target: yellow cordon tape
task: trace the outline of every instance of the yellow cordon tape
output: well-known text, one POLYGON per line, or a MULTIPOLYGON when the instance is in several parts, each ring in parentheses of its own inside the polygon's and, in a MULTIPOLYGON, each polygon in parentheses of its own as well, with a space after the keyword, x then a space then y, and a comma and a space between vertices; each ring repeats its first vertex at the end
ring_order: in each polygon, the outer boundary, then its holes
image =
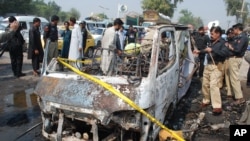
POLYGON ((185 141, 185 140, 173 131, 162 124, 162 123, 152 116, 137 105, 127 97, 116 89, 111 85, 96 78, 88 74, 82 72, 75 68, 63 61, 64 60, 66 60, 67 59, 57 58, 59 62, 63 64, 63 65, 67 67, 76 73, 82 76, 95 83, 100 85, 118 97, 128 104, 136 110, 145 116, 151 121, 154 123, 155 123, 163 129, 172 134, 173 137, 179 141, 185 141))

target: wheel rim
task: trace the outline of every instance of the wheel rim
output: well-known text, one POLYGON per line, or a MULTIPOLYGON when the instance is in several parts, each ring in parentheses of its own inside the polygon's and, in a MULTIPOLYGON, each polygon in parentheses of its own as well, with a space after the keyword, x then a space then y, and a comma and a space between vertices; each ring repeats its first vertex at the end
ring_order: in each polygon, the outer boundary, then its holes
POLYGON ((92 57, 93 55, 93 49, 91 48, 89 48, 87 54, 88 57, 92 57))

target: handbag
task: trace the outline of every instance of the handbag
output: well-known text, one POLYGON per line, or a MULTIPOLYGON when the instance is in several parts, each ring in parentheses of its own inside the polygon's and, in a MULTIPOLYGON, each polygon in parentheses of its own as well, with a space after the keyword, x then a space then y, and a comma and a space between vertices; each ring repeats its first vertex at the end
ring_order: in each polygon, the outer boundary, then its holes
POLYGON ((250 51, 248 49, 245 53, 244 58, 250 65, 250 51))

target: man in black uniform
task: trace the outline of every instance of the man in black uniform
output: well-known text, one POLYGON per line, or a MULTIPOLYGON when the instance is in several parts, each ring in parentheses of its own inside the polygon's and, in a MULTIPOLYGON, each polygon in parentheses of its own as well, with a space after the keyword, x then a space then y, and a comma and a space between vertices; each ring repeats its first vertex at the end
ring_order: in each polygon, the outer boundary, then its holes
MULTIPOLYGON (((23 72, 22 74, 23 57, 23 45, 25 42, 25 41, 21 33, 19 32, 23 29, 22 28, 20 25, 13 37, 9 40, 8 45, 9 51, 11 62, 12 69, 14 76, 18 78, 24 76, 26 75, 23 72)), ((8 18, 10 24, 16 21, 17 21, 15 17, 14 16, 10 16, 9 19, 8 18)))
POLYGON ((82 40, 82 45, 83 49, 82 50, 84 56, 84 52, 86 47, 87 38, 88 34, 86 27, 86 23, 87 22, 83 21, 79 24, 81 28, 82 38, 83 42, 82 40))
MULTIPOLYGON (((205 30, 203 26, 201 26, 200 28, 199 26, 198 33, 195 37, 195 39, 196 45, 199 50, 201 50, 205 49, 208 44, 210 41, 209 36, 205 34, 205 30)), ((204 65, 205 53, 200 53, 199 56, 199 60, 200 64, 199 69, 199 77, 203 77, 204 65)))
POLYGON ((214 115, 218 115, 222 113, 222 105, 220 91, 218 84, 220 80, 222 73, 218 68, 218 64, 225 61, 225 60, 229 55, 229 50, 226 46, 225 40, 221 38, 222 33, 222 29, 218 26, 217 27, 213 27, 210 29, 211 37, 211 45, 208 47, 204 49, 199 51, 196 50, 193 52, 198 53, 208 53, 207 58, 208 64, 205 66, 203 75, 202 90, 203 96, 202 107, 206 106, 211 102, 213 109, 213 113, 214 115))
POLYGON ((248 42, 249 40, 246 34, 244 33, 243 32, 243 25, 240 23, 233 25, 233 31, 235 35, 235 38, 234 43, 230 44, 229 45, 230 50, 233 52, 233 55, 229 57, 229 79, 230 77, 232 91, 236 100, 233 104, 233 105, 237 105, 245 103, 245 100, 244 100, 241 88, 241 85, 239 77, 240 69, 243 59, 243 57, 248 46, 248 42))
POLYGON ((47 59, 48 65, 52 59, 53 58, 59 57, 58 56, 58 35, 57 24, 59 21, 59 17, 55 15, 54 14, 51 18, 51 23, 49 23, 49 24, 45 26, 44 31, 44 36, 43 36, 44 38, 45 48, 46 46, 47 39, 50 39, 50 42, 48 50, 48 55, 47 59))
POLYGON ((1 58, 1 56, 4 52, 6 48, 2 46, 6 46, 8 42, 8 40, 9 42, 11 38, 12 39, 16 32, 16 31, 19 27, 19 23, 17 21, 13 21, 15 22, 10 23, 9 28, 9 30, 0 34, 0 47, 3 49, 0 56, 1 58))

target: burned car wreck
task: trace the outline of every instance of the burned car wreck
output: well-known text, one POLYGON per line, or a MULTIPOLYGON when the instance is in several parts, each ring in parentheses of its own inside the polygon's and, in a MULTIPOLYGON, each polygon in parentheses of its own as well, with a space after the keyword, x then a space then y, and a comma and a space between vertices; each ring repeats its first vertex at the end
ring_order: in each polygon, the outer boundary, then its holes
MULTIPOLYGON (((180 25, 173 24, 168 21, 148 28, 146 35, 141 41, 140 47, 125 51, 115 63, 114 68, 114 73, 110 75, 103 75, 100 70, 100 57, 103 53, 102 49, 97 49, 93 58, 86 60, 80 70, 88 75, 110 85, 132 101, 142 109, 162 123, 164 123, 171 115, 178 102, 186 93, 190 85, 192 76, 196 67, 191 49, 190 35, 187 27, 180 25)), ((127 103, 117 96, 103 87, 85 77, 79 75, 71 71, 58 72, 48 70, 50 73, 42 76, 35 89, 35 93, 38 97, 38 102, 42 112, 43 127, 42 132, 47 139, 54 140, 77 140, 81 141, 88 140, 132 140, 137 141, 156 140, 159 132, 161 128, 127 103)))

